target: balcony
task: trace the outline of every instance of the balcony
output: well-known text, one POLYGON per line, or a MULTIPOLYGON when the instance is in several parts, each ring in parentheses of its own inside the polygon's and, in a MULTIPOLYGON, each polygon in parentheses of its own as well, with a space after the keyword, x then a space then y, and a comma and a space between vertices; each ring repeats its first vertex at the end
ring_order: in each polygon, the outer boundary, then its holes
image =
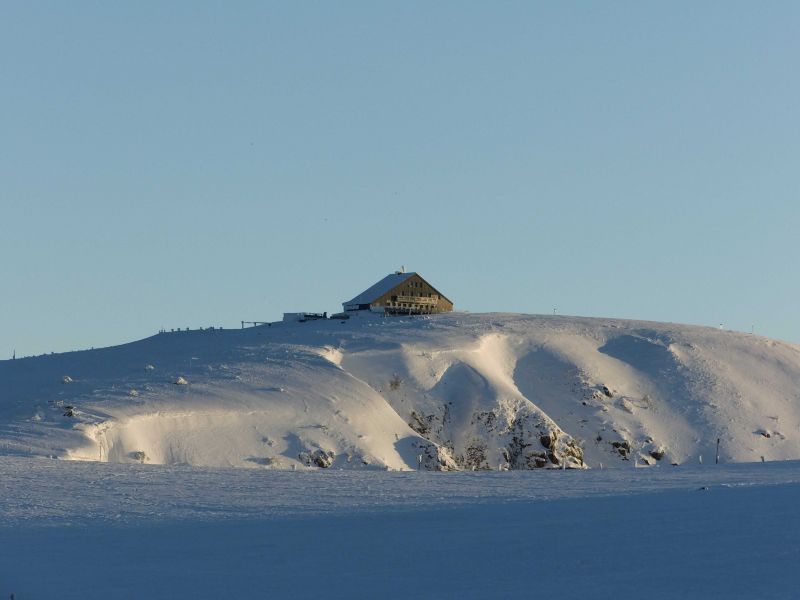
POLYGON ((439 299, 438 296, 431 297, 423 296, 399 295, 398 294, 396 302, 400 303, 422 305, 426 305, 435 306, 438 302, 439 299))

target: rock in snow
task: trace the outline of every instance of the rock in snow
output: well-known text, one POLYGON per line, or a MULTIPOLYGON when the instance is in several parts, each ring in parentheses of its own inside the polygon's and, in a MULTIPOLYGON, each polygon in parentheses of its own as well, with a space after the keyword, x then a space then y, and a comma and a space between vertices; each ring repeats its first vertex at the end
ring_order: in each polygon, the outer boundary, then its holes
POLYGON ((800 347, 779 341, 712 328, 635 321, 507 314, 450 314, 419 318, 381 318, 367 312, 344 322, 325 320, 226 330, 163 333, 137 342, 87 353, 78 352, 0 362, 0 432, 0 444, 13 453, 130 463, 145 455, 148 462, 279 469, 308 468, 479 470, 604 467, 697 461, 701 455, 715 456, 718 437, 722 462, 800 458, 800 439, 787 433, 800 430, 800 347), (192 369, 192 386, 182 374, 187 356, 202 357, 203 369, 192 369), (67 403, 82 406, 67 419, 56 413, 67 403), (777 423, 784 434, 764 435, 764 423, 777 423), (62 388, 63 372, 72 372, 78 381, 62 388))

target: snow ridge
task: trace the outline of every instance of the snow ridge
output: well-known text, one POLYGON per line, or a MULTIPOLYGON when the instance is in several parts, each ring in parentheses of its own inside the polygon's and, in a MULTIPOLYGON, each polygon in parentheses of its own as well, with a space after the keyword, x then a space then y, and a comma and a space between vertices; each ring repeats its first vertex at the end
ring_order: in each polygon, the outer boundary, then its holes
POLYGON ((365 312, 343 322, 332 320, 272 324, 241 330, 205 330, 162 334, 118 347, 0 362, 0 452, 94 461, 288 469, 475 470, 606 467, 713 461, 718 447, 722 462, 800 459, 800 347, 771 339, 702 327, 621 320, 503 314, 453 314, 385 319, 365 312))

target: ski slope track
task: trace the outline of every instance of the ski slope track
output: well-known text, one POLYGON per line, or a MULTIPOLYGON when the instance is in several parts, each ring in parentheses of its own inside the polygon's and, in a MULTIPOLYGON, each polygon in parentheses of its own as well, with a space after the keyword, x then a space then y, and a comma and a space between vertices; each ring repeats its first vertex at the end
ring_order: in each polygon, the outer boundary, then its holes
POLYGON ((117 347, 0 361, 0 453, 89 461, 281 469, 472 470, 623 467, 714 461, 718 445, 721 462, 752 462, 800 459, 800 346, 752 335, 702 327, 623 320, 506 314, 451 314, 422 317, 384 318, 364 312, 346 321, 330 320, 273 324, 238 330, 202 330, 165 333, 117 347))

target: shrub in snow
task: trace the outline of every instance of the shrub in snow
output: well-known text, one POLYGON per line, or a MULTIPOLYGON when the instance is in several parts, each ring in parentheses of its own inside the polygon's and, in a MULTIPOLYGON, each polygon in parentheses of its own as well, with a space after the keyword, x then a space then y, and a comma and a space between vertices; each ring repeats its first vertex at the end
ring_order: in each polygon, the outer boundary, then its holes
POLYGON ((402 383, 402 379, 400 377, 397 373, 395 373, 389 382, 389 386, 390 390, 395 390, 399 389, 402 383))
POLYGON ((627 460, 631 449, 630 443, 627 440, 617 441, 611 442, 611 444, 618 452, 623 458, 627 460))
POLYGON ((579 463, 580 467, 584 467, 584 453, 583 449, 584 441, 578 438, 574 438, 565 442, 563 450, 564 456, 570 467, 574 466, 574 462, 570 463, 570 459, 579 463))
POLYGON ((316 466, 320 468, 327 468, 331 466, 335 458, 335 453, 332 451, 325 451, 318 449, 310 453, 302 452, 298 455, 298 459, 307 466, 316 466))
POLYGON ((317 450, 312 456, 312 460, 315 465, 321 468, 327 468, 331 466, 333 462, 336 454, 332 451, 325 452, 321 450, 317 450))
POLYGON ((141 451, 137 451, 131 452, 129 456, 133 459, 141 463, 142 464, 147 460, 147 456, 145 452, 140 450, 141 451))
POLYGON ((412 410, 411 415, 411 421, 408 423, 409 427, 419 434, 424 437, 429 433, 430 429, 429 423, 432 417, 426 417, 419 415, 416 411, 412 410))
POLYGON ((65 384, 73 382, 73 379, 68 375, 64 375, 62 379, 62 383, 66 383, 65 384))
POLYGON ((517 468, 540 468, 547 465, 547 460, 554 465, 571 468, 584 467, 583 441, 566 435, 559 435, 559 431, 554 428, 539 436, 540 443, 548 452, 525 452, 526 461, 521 464, 516 460, 517 468))
POLYGON ((71 405, 65 405, 64 408, 65 409, 64 416, 69 417, 74 417, 75 415, 75 407, 71 405))
POLYGON ((139 394, 138 390, 132 389, 129 392, 129 396, 133 397, 137 397, 139 394))
POLYGON ((179 385, 187 385, 188 383, 188 381, 184 378, 181 376, 179 376, 174 382, 174 384, 179 385))
POLYGON ((491 470, 486 456, 487 446, 482 440, 473 440, 472 444, 466 448, 463 456, 460 456, 458 461, 464 469, 477 470, 491 470))
POLYGON ((415 443, 411 445, 418 449, 422 453, 418 455, 419 467, 422 469, 434 471, 453 471, 458 470, 458 465, 454 459, 449 449, 429 442, 430 443, 415 443))

